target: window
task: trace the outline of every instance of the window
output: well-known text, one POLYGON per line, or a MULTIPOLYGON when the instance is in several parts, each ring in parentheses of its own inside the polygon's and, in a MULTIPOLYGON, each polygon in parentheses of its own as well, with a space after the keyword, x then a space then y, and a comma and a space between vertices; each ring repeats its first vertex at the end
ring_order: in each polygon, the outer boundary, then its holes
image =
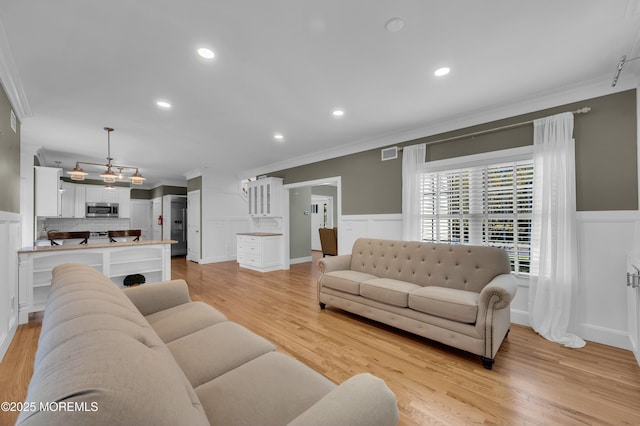
POLYGON ((530 266, 530 246, 533 199, 533 160, 529 158, 495 163, 451 169, 444 169, 423 173, 421 181, 421 240, 429 242, 455 243, 494 246, 506 250, 510 258, 512 270, 519 274, 528 274, 530 266))

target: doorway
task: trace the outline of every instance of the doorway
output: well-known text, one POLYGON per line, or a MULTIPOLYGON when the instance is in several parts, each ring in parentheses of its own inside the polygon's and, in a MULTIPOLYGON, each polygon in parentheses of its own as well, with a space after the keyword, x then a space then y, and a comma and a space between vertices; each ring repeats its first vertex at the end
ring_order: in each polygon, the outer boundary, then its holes
MULTIPOLYGON (((318 234, 318 226, 312 231, 311 215, 312 205, 311 201, 312 189, 314 195, 332 199, 332 211, 331 219, 327 218, 327 226, 336 227, 341 223, 341 177, 337 176, 308 181, 293 183, 284 185, 285 193, 283 199, 283 229, 285 269, 289 268, 290 264, 312 261, 312 233, 318 234), (306 196, 306 201, 301 198, 306 196)), ((323 206, 318 206, 319 211, 323 212, 323 206)), ((340 252, 340 242, 338 241, 338 252, 340 252)), ((338 240, 341 238, 338 231, 338 240)))
POLYGON ((316 251, 322 250, 318 229, 321 228, 333 228, 333 197, 316 195, 312 194, 311 197, 311 250, 316 251))

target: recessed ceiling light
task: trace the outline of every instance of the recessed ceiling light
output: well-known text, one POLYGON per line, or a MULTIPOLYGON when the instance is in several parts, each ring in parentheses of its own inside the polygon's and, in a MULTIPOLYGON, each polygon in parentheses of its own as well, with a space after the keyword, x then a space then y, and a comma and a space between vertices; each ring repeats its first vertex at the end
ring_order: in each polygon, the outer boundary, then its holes
POLYGON ((450 71, 450 68, 446 67, 442 67, 442 68, 437 69, 434 73, 435 76, 440 77, 447 75, 450 71))
POLYGON ((387 31, 392 33, 400 31, 403 28, 404 22, 401 18, 395 17, 390 19, 385 23, 385 27, 387 31))
POLYGON ((340 117, 344 116, 344 111, 340 109, 335 109, 334 111, 333 109, 332 115, 335 117, 340 117))
POLYGON ((169 109, 171 108, 171 104, 168 101, 164 100, 158 100, 156 103, 157 106, 164 109, 169 109))
POLYGON ((206 59, 211 59, 215 57, 215 53, 211 50, 207 48, 198 48, 197 51, 198 55, 206 59))
POLYGON ((284 138, 283 134, 279 133, 275 133, 274 135, 274 139, 278 141, 283 141, 284 139, 284 138))

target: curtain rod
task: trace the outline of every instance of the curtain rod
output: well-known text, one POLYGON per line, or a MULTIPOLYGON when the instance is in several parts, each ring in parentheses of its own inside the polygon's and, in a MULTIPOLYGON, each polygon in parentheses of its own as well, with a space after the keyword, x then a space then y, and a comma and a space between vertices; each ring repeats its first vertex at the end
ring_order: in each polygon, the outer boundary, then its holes
MULTIPOLYGON (((489 129, 451 137, 428 142, 425 142, 426 145, 429 145, 441 143, 459 139, 462 139, 499 131, 519 127, 530 124, 531 124, 536 120, 529 120, 521 122, 489 129)), ((577 110, 571 112, 575 114, 585 114, 591 111, 591 107, 584 107, 577 110)), ((402 151, 404 147, 399 147, 398 150, 402 151)))

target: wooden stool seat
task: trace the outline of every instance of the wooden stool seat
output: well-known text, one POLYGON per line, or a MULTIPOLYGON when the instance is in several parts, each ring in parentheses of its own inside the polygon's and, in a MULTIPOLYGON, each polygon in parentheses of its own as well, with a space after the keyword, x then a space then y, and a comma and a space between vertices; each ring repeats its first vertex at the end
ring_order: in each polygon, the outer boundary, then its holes
POLYGON ((140 229, 135 229, 137 230, 122 230, 108 231, 108 235, 110 242, 118 242, 113 238, 122 237, 136 237, 132 240, 135 241, 140 241, 141 231, 140 229))

